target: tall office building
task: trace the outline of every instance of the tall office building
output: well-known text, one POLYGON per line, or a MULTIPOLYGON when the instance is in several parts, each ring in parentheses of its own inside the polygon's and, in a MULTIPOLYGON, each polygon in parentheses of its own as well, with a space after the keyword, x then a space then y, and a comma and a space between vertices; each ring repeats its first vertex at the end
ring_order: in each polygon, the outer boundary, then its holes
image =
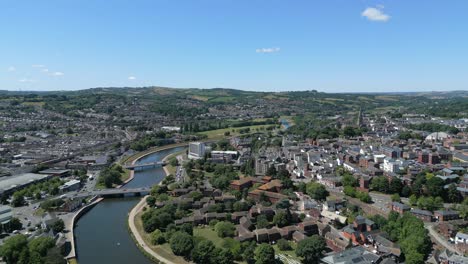
POLYGON ((205 146, 203 142, 191 142, 189 145, 189 150, 188 157, 191 159, 199 159, 204 157, 205 153, 205 146))

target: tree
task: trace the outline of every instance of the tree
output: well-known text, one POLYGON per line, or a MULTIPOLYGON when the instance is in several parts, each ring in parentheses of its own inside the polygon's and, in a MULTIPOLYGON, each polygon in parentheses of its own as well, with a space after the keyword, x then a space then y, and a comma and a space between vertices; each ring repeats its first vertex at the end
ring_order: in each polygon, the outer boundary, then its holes
POLYGON ((451 184, 447 189, 446 196, 448 201, 452 203, 458 203, 460 202, 462 198, 460 193, 457 189, 457 188, 456 184, 451 184))
POLYGON ((319 262, 323 255, 323 251, 325 248, 325 243, 323 238, 317 235, 314 235, 310 237, 303 240, 299 242, 297 247, 296 250, 296 254, 301 257, 303 257, 303 263, 308 264, 312 264, 319 263, 319 262))
POLYGON ((272 246, 268 244, 263 243, 258 246, 255 250, 255 260, 256 260, 255 264, 274 264, 275 262, 275 252, 272 246))
POLYGON ((242 260, 242 246, 240 242, 232 238, 225 238, 222 243, 222 248, 229 249, 231 252, 234 260, 242 260))
POLYGON ((14 207, 19 207, 24 205, 25 203, 24 195, 21 194, 17 192, 16 191, 13 195, 13 198, 11 204, 14 207))
POLYGON ((243 252, 242 256, 243 260, 247 262, 249 264, 254 264, 255 262, 255 250, 257 246, 256 242, 255 241, 251 241, 249 242, 243 242, 241 245, 242 250, 243 252))
POLYGON ((12 217, 7 225, 4 225, 4 228, 6 232, 11 232, 15 230, 19 230, 23 228, 21 221, 17 218, 16 217, 12 217))
POLYGON ((427 180, 426 185, 427 194, 430 196, 435 197, 439 196, 441 197, 444 195, 445 189, 443 188, 445 184, 444 180, 440 179, 442 178, 435 177, 430 178, 432 179, 427 180))
POLYGON ((45 237, 39 237, 34 239, 29 242, 28 246, 31 253, 33 252, 37 253, 41 256, 45 256, 47 253, 47 251, 55 246, 55 242, 53 238, 43 236, 45 237))
POLYGON ((58 233, 63 231, 65 227, 64 222, 62 219, 58 219, 54 224, 53 222, 52 229, 54 232, 54 233, 58 233))
POLYGON ((182 231, 189 234, 189 235, 193 235, 193 225, 189 223, 185 223, 179 226, 179 231, 182 231))
POLYGON ((272 165, 267 169, 266 174, 267 175, 273 177, 275 177, 277 175, 277 171, 275 167, 272 165))
POLYGON ((350 174, 349 173, 345 173, 342 178, 342 182, 343 186, 349 186, 353 187, 357 186, 357 179, 350 174))
POLYGON ((188 257, 194 246, 193 243, 193 237, 186 233, 185 232, 177 231, 171 237, 170 242, 170 246, 174 254, 179 256, 183 256, 188 257))
POLYGON ((222 238, 226 237, 230 237, 234 236, 235 230, 235 225, 229 222, 221 221, 222 222, 218 222, 215 226, 215 230, 218 236, 222 238))
MULTIPOLYGON (((20 263, 20 259, 21 261, 22 257, 24 262, 24 255, 28 255, 27 241, 27 237, 23 235, 16 235, 5 240, 4 243, 0 249, 0 252, 3 257, 3 260, 7 262, 8 263, 20 263)), ((26 262, 22 263, 26 264, 26 262)))
POLYGON ((61 254, 59 248, 55 247, 54 247, 50 249, 49 249, 46 256, 44 258, 44 263, 51 264, 66 264, 67 262, 61 254))
POLYGON ((267 215, 258 215, 256 218, 256 228, 258 229, 265 228, 269 226, 269 222, 266 216, 267 215))
POLYGON ((359 130, 357 127, 356 129, 352 127, 348 126, 344 128, 343 132, 344 136, 348 138, 353 137, 359 135, 359 130))
POLYGON ((279 211, 273 218, 273 224, 278 226, 279 227, 283 227, 289 224, 288 214, 286 212, 282 211, 279 211))
POLYGON ((232 264, 234 263, 234 259, 233 255, 229 249, 221 248, 216 248, 214 252, 214 256, 212 259, 212 263, 221 264, 232 264))
POLYGON ((399 194, 397 193, 393 194, 392 193, 391 200, 394 202, 401 202, 401 199, 399 194))
POLYGON ((404 186, 403 187, 401 191, 401 195, 404 197, 409 197, 411 195, 412 191, 410 187, 406 185, 404 186))
POLYGON ((311 196, 314 199, 322 201, 326 199, 326 198, 329 194, 325 187, 321 184, 316 182, 311 182, 307 184, 306 191, 307 189, 307 194, 311 196))
POLYGON ((357 198, 361 201, 367 203, 371 203, 372 201, 372 199, 370 195, 366 192, 357 191, 356 194, 356 198, 357 198))
POLYGON ((412 194, 409 198, 409 203, 414 206, 415 205, 417 204, 418 200, 417 196, 414 194, 412 194))
POLYGON ((190 197, 194 199, 194 201, 198 201, 204 197, 202 193, 198 191, 194 191, 190 193, 190 197))
POLYGON ((165 237, 163 233, 158 229, 157 229, 153 231, 150 236, 151 238, 151 242, 153 245, 157 245, 164 244, 165 242, 165 237))
POLYGON ((351 197, 356 197, 356 189, 354 187, 350 186, 345 186, 343 191, 345 195, 347 195, 351 197))
POLYGON ((277 245, 280 250, 284 251, 291 250, 291 246, 289 242, 289 241, 286 240, 282 238, 277 241, 277 245))
POLYGON ((387 178, 383 176, 379 176, 372 179, 371 186, 370 184, 371 189, 384 193, 388 193, 389 189, 389 183, 387 178))
POLYGON ((179 164, 178 159, 175 157, 171 157, 169 160, 169 164, 174 167, 178 166, 179 164))
POLYGON ((156 198, 153 196, 149 196, 146 198, 146 202, 148 206, 152 207, 154 206, 156 202, 156 198))
POLYGON ((400 194, 402 191, 403 185, 400 179, 393 177, 391 181, 390 180, 389 189, 389 193, 394 194, 400 194))
POLYGON ((197 244, 192 252, 192 259, 195 263, 199 264, 203 264, 208 263, 206 264, 213 263, 211 262, 213 258, 215 247, 212 241, 208 240, 202 240, 197 244))
POLYGON ((375 214, 377 215, 373 215, 368 218, 373 221, 375 223, 376 223, 379 228, 381 228, 387 224, 388 222, 388 220, 384 217, 381 215, 375 214))

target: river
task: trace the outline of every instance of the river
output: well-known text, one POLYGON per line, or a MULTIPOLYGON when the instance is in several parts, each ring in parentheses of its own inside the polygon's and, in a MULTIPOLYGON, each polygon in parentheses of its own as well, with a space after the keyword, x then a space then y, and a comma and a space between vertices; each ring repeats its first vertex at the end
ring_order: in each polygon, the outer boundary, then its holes
MULTIPOLYGON (((149 264, 153 262, 146 258, 137 247, 130 236, 127 225, 127 219, 129 211, 136 205, 140 198, 118 198, 114 199, 105 199, 80 218, 76 224, 75 231, 76 250, 79 264, 98 264, 102 263, 123 264, 149 264)), ((136 171, 134 179, 127 184, 122 188, 135 188, 151 186, 158 183, 164 178, 165 174, 163 168, 154 168, 141 171, 136 171)), ((140 159, 137 163, 144 163, 156 161, 161 161, 165 156, 181 150, 185 147, 178 147, 171 149, 165 150, 151 154, 140 159)))

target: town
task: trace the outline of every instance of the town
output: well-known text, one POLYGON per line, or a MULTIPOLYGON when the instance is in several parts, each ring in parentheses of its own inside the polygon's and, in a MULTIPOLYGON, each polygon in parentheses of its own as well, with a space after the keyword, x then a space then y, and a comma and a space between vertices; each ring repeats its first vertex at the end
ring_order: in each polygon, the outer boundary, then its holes
MULTIPOLYGON (((222 104, 211 105, 205 112, 192 112, 197 118, 181 115, 175 118, 167 118, 162 114, 148 114, 143 108, 133 113, 134 119, 113 119, 98 113, 109 110, 97 104, 76 114, 57 114, 57 108, 37 104, 31 107, 30 100, 50 100, 45 96, 6 95, 9 111, 2 112, 1 175, 0 179, 2 236, 0 242, 4 261, 9 264, 19 260, 12 245, 22 244, 31 251, 30 243, 48 244, 41 258, 72 263, 87 258, 82 250, 80 218, 98 210, 105 201, 126 201, 132 197, 144 197, 132 208, 128 218, 130 232, 141 251, 156 261, 167 263, 274 263, 352 263, 426 263, 468 263, 468 142, 466 113, 431 115, 409 107, 408 114, 352 105, 336 113, 336 105, 322 105, 324 111, 312 114, 294 106, 282 106, 275 112, 272 107, 279 99, 256 100, 257 107, 252 108, 249 102, 226 106, 222 104), (38 113, 31 116, 27 111, 38 113)), ((192 98, 179 104, 192 103, 195 110, 205 103, 192 98)), ((388 101, 379 99, 374 95, 366 99, 386 105, 388 101)), ((313 91, 308 96, 328 98, 332 96, 313 91)), ((112 103, 112 97, 103 96, 105 104, 112 103)), ((408 98, 403 95, 400 101, 405 105, 408 98)), ((113 106, 112 114, 117 114, 119 107, 113 106)))
POLYGON ((212 0, 58 1, 0 1, 0 264, 399 264, 468 264, 468 15, 468 1, 356 1, 212 0))

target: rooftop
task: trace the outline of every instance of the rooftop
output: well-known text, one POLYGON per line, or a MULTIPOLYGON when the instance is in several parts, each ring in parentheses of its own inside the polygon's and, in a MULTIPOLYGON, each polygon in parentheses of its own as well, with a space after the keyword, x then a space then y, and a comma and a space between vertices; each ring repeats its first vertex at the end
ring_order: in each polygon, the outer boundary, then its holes
POLYGON ((18 175, 14 176, 4 177, 0 180, 0 193, 2 193, 11 189, 37 181, 45 179, 51 176, 48 175, 31 173, 25 173, 18 175))
POLYGON ((366 250, 361 247, 355 247, 336 253, 332 254, 321 259, 323 263, 334 264, 366 264, 377 263, 380 258, 379 256, 366 250))

